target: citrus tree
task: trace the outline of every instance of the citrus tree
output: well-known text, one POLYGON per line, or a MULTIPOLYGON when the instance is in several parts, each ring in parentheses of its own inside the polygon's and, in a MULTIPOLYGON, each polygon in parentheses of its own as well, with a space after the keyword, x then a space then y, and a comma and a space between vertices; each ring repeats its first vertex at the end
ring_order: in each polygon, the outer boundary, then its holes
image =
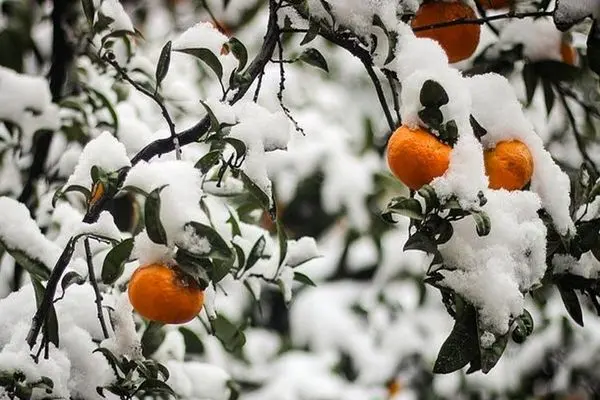
POLYGON ((177 0, 153 1, 85 0, 41 1, 2 0, 0 42, 0 396, 12 399, 182 398, 187 399, 378 399, 483 397, 498 398, 593 396, 598 390, 600 290, 600 149, 597 138, 600 59, 599 1, 595 0, 177 0))

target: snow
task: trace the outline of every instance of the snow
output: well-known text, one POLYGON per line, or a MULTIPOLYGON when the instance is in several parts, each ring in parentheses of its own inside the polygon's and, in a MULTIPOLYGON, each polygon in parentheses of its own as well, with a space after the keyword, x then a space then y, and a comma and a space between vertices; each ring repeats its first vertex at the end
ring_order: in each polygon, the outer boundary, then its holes
POLYGON ((57 106, 52 103, 52 98, 47 81, 44 77, 19 74, 10 69, 0 66, 0 103, 4 105, 0 111, 0 120, 12 122, 21 128, 21 141, 23 148, 27 151, 31 149, 33 136, 36 132, 43 129, 56 130, 60 127, 59 110, 57 106))
POLYGON ((218 30, 209 22, 200 22, 189 28, 178 37, 172 44, 172 50, 178 50, 196 48, 206 48, 216 55, 220 55, 223 44, 227 42, 229 39, 218 30))
POLYGON ((286 255, 285 263, 291 267, 295 267, 305 262, 310 259, 320 256, 315 239, 310 237, 303 237, 297 240, 288 240, 287 254, 286 255))
POLYGON ((47 268, 52 269, 56 263, 62 251, 60 247, 46 238, 41 232, 35 221, 31 219, 29 211, 25 205, 7 197, 0 197, 0 208, 2 211, 2 217, 0 220, 0 239, 2 245, 14 250, 20 250, 32 258, 41 261, 47 268))
POLYGON ((89 142, 84 148, 79 158, 77 165, 68 180, 65 187, 73 185, 79 185, 88 188, 92 187, 91 169, 94 165, 109 173, 131 165, 124 145, 108 132, 106 131, 89 142))
POLYGON ((228 400, 230 396, 230 390, 226 384, 230 379, 229 374, 220 368, 209 364, 197 362, 180 362, 171 360, 166 363, 167 368, 176 372, 176 374, 172 374, 166 384, 171 384, 176 393, 180 395, 184 398, 199 399, 222 400, 228 400))
POLYGON ((102 0, 102 3, 98 11, 98 13, 102 14, 107 17, 112 18, 113 20, 110 25, 111 31, 125 31, 134 32, 134 28, 131 20, 129 16, 125 11, 119 0, 102 0))

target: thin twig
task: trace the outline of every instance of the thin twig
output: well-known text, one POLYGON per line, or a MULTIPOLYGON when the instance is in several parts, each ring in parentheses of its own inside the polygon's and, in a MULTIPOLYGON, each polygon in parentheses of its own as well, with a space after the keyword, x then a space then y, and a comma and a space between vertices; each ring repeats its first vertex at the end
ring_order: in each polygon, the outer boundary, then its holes
POLYGON ((564 95, 572 99, 578 103, 585 111, 597 118, 600 118, 600 111, 594 106, 587 103, 583 100, 579 98, 579 97, 574 91, 569 88, 559 84, 555 85, 555 86, 558 91, 564 95))
POLYGON ((365 62, 361 59, 365 68, 375 87, 379 101, 380 102, 387 120, 390 131, 395 131, 395 125, 389 108, 380 82, 373 68, 369 63, 365 62))
POLYGON ((206 1, 207 0, 202 0, 202 4, 204 8, 208 13, 211 18, 213 23, 217 28, 220 32, 224 33, 227 31, 226 30, 217 19, 208 5, 206 1))
POLYGON ((283 57, 283 47, 280 34, 278 35, 277 40, 278 55, 279 59, 278 61, 280 74, 279 89, 277 95, 278 100, 281 108, 290 121, 294 124, 296 130, 303 135, 305 135, 304 131, 292 115, 288 107, 284 104, 283 95, 285 88, 285 73, 284 62, 286 61, 283 57))
POLYGON ((569 106, 566 99, 565 95, 558 89, 559 98, 560 98, 570 123, 577 146, 582 157, 591 169, 592 168, 596 175, 600 175, 598 168, 587 152, 586 146, 577 126, 577 123, 572 111, 569 106))
POLYGON ((258 77, 257 85, 253 98, 253 102, 256 103, 257 103, 260 92, 261 86, 262 86, 262 82, 265 72, 264 74, 264 70, 261 72, 258 77))
POLYGON ((106 325, 103 314, 102 305, 102 296, 98 287, 95 275, 91 251, 89 243, 89 239, 87 236, 84 240, 84 245, 86 254, 86 258, 88 269, 88 276, 90 283, 93 288, 95 295, 95 299, 97 310, 97 316, 100 322, 103 334, 105 339, 109 337, 108 331, 106 325))
POLYGON ((388 81, 392 93, 394 109, 396 114, 397 120, 396 126, 401 125, 402 119, 400 113, 399 94, 396 86, 397 78, 393 72, 386 69, 382 70, 388 81))
POLYGON ((120 66, 114 57, 114 53, 111 57, 112 53, 108 52, 102 59, 114 68, 119 73, 121 77, 129 83, 138 91, 153 100, 160 108, 163 116, 166 121, 169 128, 171 139, 173 142, 176 153, 177 160, 181 160, 181 148, 178 137, 177 137, 175 125, 167 109, 165 104, 161 99, 157 91, 153 92, 144 87, 132 79, 124 68, 120 66))
MULTIPOLYGON (((481 1, 489 1, 487 0, 475 0, 476 6, 478 11, 482 16, 484 18, 488 18, 486 9, 482 6, 481 1)), ((499 30, 492 24, 491 24, 490 20, 486 20, 486 24, 490 29, 496 36, 499 36, 500 34, 499 30)))
POLYGON ((537 11, 535 12, 530 12, 518 13, 512 12, 479 18, 461 18, 449 21, 415 27, 413 27, 413 31, 416 32, 429 30, 442 28, 451 26, 473 24, 481 25, 490 21, 505 19, 522 19, 528 17, 536 17, 553 16, 554 11, 537 11))

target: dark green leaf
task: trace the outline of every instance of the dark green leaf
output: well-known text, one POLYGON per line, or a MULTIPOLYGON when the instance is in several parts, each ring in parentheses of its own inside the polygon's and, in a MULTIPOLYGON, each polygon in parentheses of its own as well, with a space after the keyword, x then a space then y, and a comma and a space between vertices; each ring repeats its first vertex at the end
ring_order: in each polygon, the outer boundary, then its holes
POLYGON ((423 219, 423 214, 421 205, 419 201, 415 199, 401 196, 393 199, 389 203, 385 212, 386 213, 401 215, 414 219, 421 220, 423 219))
POLYGON ((206 174, 211 168, 219 163, 221 156, 221 150, 213 150, 206 154, 201 158, 198 161, 195 165, 195 168, 199 169, 202 174, 206 174))
POLYGON ((176 393, 173 390, 169 385, 164 382, 157 379, 147 379, 138 386, 136 392, 145 393, 150 393, 154 394, 161 393, 168 394, 174 397, 177 397, 176 393))
POLYGON ((440 129, 440 139, 451 146, 455 145, 458 139, 458 128, 456 123, 454 120, 450 120, 444 125, 440 129))
POLYGON ((232 229, 232 234, 234 237, 237 236, 241 236, 241 232, 238 221, 237 220, 229 209, 228 208, 229 217, 227 221, 226 222, 230 224, 232 229))
POLYGON ((242 42, 235 38, 230 38, 228 42, 225 45, 231 52, 238 61, 238 65, 237 69, 240 73, 244 69, 247 63, 248 59, 248 53, 246 48, 242 42))
POLYGON ((164 188, 164 186, 151 191, 146 199, 144 210, 144 219, 148 236, 154 243, 166 245, 167 243, 167 239, 166 232, 162 224, 160 217, 160 210, 161 206, 160 193, 164 188))
POLYGON ((234 138, 230 137, 226 137, 222 139, 234 148, 236 152, 237 158, 240 159, 245 156, 247 150, 246 147, 245 143, 241 140, 234 138))
POLYGON ((434 366, 433 372, 443 374, 451 373, 462 368, 474 359, 479 358, 479 348, 477 326, 477 316, 474 307, 465 303, 464 308, 461 312, 457 312, 457 318, 453 329, 441 348, 434 366))
POLYGON ((258 201, 261 207, 265 209, 269 209, 271 202, 268 195, 257 185, 242 171, 240 175, 244 184, 249 191, 258 201))
POLYGON ((155 73, 156 87, 155 91, 157 91, 168 72, 170 66, 171 56, 171 50, 172 42, 168 41, 164 46, 161 51, 155 73))
POLYGON ((582 312, 578 297, 573 289, 567 288, 563 285, 560 284, 556 286, 558 289, 566 309, 569 314, 577 324, 584 327, 582 312))
POLYGON ((509 335, 508 333, 497 338, 495 342, 492 346, 488 348, 484 348, 480 346, 481 358, 481 369, 484 374, 487 374, 497 363, 500 359, 504 352, 508 343, 509 335))
POLYGON ((524 67, 522 73, 526 91, 527 106, 531 104, 537 85, 539 77, 533 64, 527 63, 524 67))
POLYGON ((186 49, 176 49, 176 51, 191 55, 201 60, 210 68, 214 71, 220 81, 222 80, 223 74, 223 68, 217 56, 213 52, 208 49, 204 48, 188 48, 186 49))
POLYGON ((63 295, 67 288, 73 284, 81 285, 86 282, 86 279, 74 271, 69 271, 62 277, 61 282, 61 286, 63 293, 63 295))
POLYGON ((114 23, 114 19, 103 14, 99 12, 95 15, 97 15, 97 19, 94 24, 92 29, 93 33, 98 33, 102 32, 108 28, 113 21, 114 23))
POLYGON ((413 250, 418 250, 423 251, 429 254, 435 254, 437 251, 437 247, 433 238, 422 232, 418 231, 411 235, 408 239, 405 244, 403 249, 404 251, 413 250))
POLYGON ((536 73, 544 80, 551 82, 567 82, 575 80, 580 76, 581 72, 579 68, 559 61, 548 60, 546 61, 540 61, 535 63, 534 66, 536 73))
POLYGON ((95 11, 94 9, 93 0, 83 0, 81 1, 84 14, 89 25, 92 26, 95 11))
POLYGON ((450 240, 454 232, 452 224, 448 221, 442 219, 439 223, 436 230, 436 242, 438 245, 446 243, 450 240))
POLYGON ((288 241, 287 236, 279 218, 276 222, 277 232, 279 247, 279 267, 283 264, 287 255, 288 245, 288 241))
POLYGON ((595 19, 589 33, 587 40, 587 59, 590 69, 596 73, 596 74, 600 74, 600 25, 596 19, 595 19))
POLYGON ((150 357, 160 346, 164 340, 166 333, 162 328, 163 324, 154 321, 150 321, 145 329, 141 339, 142 353, 144 357, 150 357))
POLYGON ((426 184, 418 190, 418 194, 424 199, 425 203, 425 212, 426 214, 436 208, 440 207, 439 199, 434 189, 430 185, 426 184))
POLYGON ((236 254, 236 257, 239 269, 243 269, 245 265, 245 254, 243 250, 240 246, 235 243, 232 243, 233 246, 236 254))
POLYGON ((255 243, 252 248, 250 252, 245 266, 245 270, 251 269, 256 263, 259 259, 263 258, 266 245, 266 240, 264 236, 261 236, 255 243))
MULTIPOLYGON (((46 336, 49 342, 54 344, 57 347, 59 347, 59 332, 58 321, 55 309, 54 304, 51 304, 48 309, 48 311, 44 327, 43 328, 44 336, 46 336)), ((34 289, 36 300, 37 306, 40 307, 44 297, 45 291, 44 287, 40 281, 33 277, 31 281, 34 289)))
POLYGON ((425 125, 431 129, 435 130, 439 130, 443 122, 443 115, 439 108, 429 107, 425 107, 418 112, 419 117, 425 125))
POLYGON ((208 271, 213 269, 213 265, 210 259, 191 253, 180 248, 176 253, 175 260, 180 270, 193 279, 202 290, 206 289, 210 282, 208 271))
MULTIPOLYGON (((21 250, 17 249, 12 249, 4 246, 4 248, 8 254, 14 258, 15 262, 22 266, 22 267, 34 277, 37 277, 42 280, 47 280, 50 275, 50 268, 41 261, 30 256, 21 250)), ((3 245, 2 241, 0 239, 0 245, 3 245)))
POLYGON ((470 123, 473 130, 474 136, 479 140, 484 136, 488 133, 487 132, 479 123, 474 117, 473 115, 470 115, 470 123))
POLYGON ((313 48, 308 48, 297 58, 300 60, 308 64, 324 70, 325 72, 329 72, 327 62, 321 53, 317 49, 313 48))
POLYGON ((319 26, 318 24, 311 21, 309 25, 309 28, 306 34, 300 43, 300 46, 303 46, 309 43, 314 40, 317 36, 319 31, 319 26))
POLYGON ((236 259, 232 256, 231 258, 227 259, 213 259, 213 269, 210 273, 211 278, 214 283, 217 283, 223 279, 231 270, 236 259))
POLYGON ((109 251, 104 260, 101 275, 103 283, 111 285, 121 276, 124 270, 124 265, 129 258, 133 248, 134 242, 133 238, 129 238, 124 240, 109 251))
POLYGON ((438 109, 449 102, 449 98, 447 93, 443 87, 437 82, 433 80, 427 80, 423 85, 420 94, 420 101, 422 105, 426 108, 431 108, 438 109))
POLYGON ((56 191, 53 197, 52 202, 53 207, 55 206, 58 199, 62 197, 67 193, 75 191, 80 193, 84 195, 86 202, 88 202, 91 196, 91 193, 89 189, 85 187, 78 185, 71 185, 66 188, 63 189, 61 188, 56 191))
POLYGON ((551 112, 554 104, 555 98, 555 94, 551 83, 547 80, 543 80, 542 82, 543 84, 544 96, 547 113, 548 116, 551 112))
POLYGON ((294 280, 304 284, 310 286, 316 287, 316 285, 309 277, 302 273, 298 272, 294 272, 294 280))
POLYGON ((200 100, 200 102, 206 110, 209 117, 211 123, 211 127, 210 130, 216 132, 220 131, 220 124, 214 113, 207 103, 206 103, 202 100, 200 100))
POLYGON ((227 351, 232 352, 239 350, 245 344, 246 340, 244 333, 241 330, 222 315, 218 315, 215 319, 211 320, 211 324, 214 334, 221 342, 227 351))

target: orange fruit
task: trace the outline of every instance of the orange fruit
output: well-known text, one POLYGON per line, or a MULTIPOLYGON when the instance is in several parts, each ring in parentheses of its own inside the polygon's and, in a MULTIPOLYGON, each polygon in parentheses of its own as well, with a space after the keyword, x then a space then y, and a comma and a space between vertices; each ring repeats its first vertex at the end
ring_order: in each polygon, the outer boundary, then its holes
POLYGON ((392 134, 387 145, 387 159, 389 167, 395 176, 411 189, 416 190, 429 183, 435 178, 443 175, 448 168, 451 150, 451 147, 441 142, 434 136, 428 132, 420 128, 413 130, 405 126, 401 126, 392 134))
POLYGON ((562 61, 567 64, 575 66, 577 58, 577 53, 575 49, 569 44, 567 42, 563 42, 561 43, 560 52, 562 61))
MULTIPOLYGON (((451 26, 416 31, 415 35, 420 38, 430 38, 438 42, 445 51, 451 64, 469 58, 475 51, 479 43, 480 35, 480 25, 476 24, 460 24, 451 26)), ((475 19, 476 15, 473 9, 460 1, 450 3, 437 0, 424 3, 418 10, 412 22, 412 29, 421 27, 463 19, 475 19)))
POLYGON ((492 10, 508 8, 513 4, 513 1, 509 0, 478 0, 480 5, 485 9, 492 9, 492 10))
POLYGON ((533 158, 529 150, 525 144, 517 140, 511 140, 507 141, 502 141, 496 144, 495 148, 484 151, 484 159, 486 174, 489 178, 489 187, 493 189, 520 190, 530 181, 533 173, 533 158))
POLYGON ((134 271, 128 286, 128 294, 130 302, 135 310, 141 315, 147 319, 168 324, 181 324, 191 320, 201 312, 204 301, 204 293, 193 279, 184 274, 175 267, 159 264, 151 264, 140 267, 134 271))

